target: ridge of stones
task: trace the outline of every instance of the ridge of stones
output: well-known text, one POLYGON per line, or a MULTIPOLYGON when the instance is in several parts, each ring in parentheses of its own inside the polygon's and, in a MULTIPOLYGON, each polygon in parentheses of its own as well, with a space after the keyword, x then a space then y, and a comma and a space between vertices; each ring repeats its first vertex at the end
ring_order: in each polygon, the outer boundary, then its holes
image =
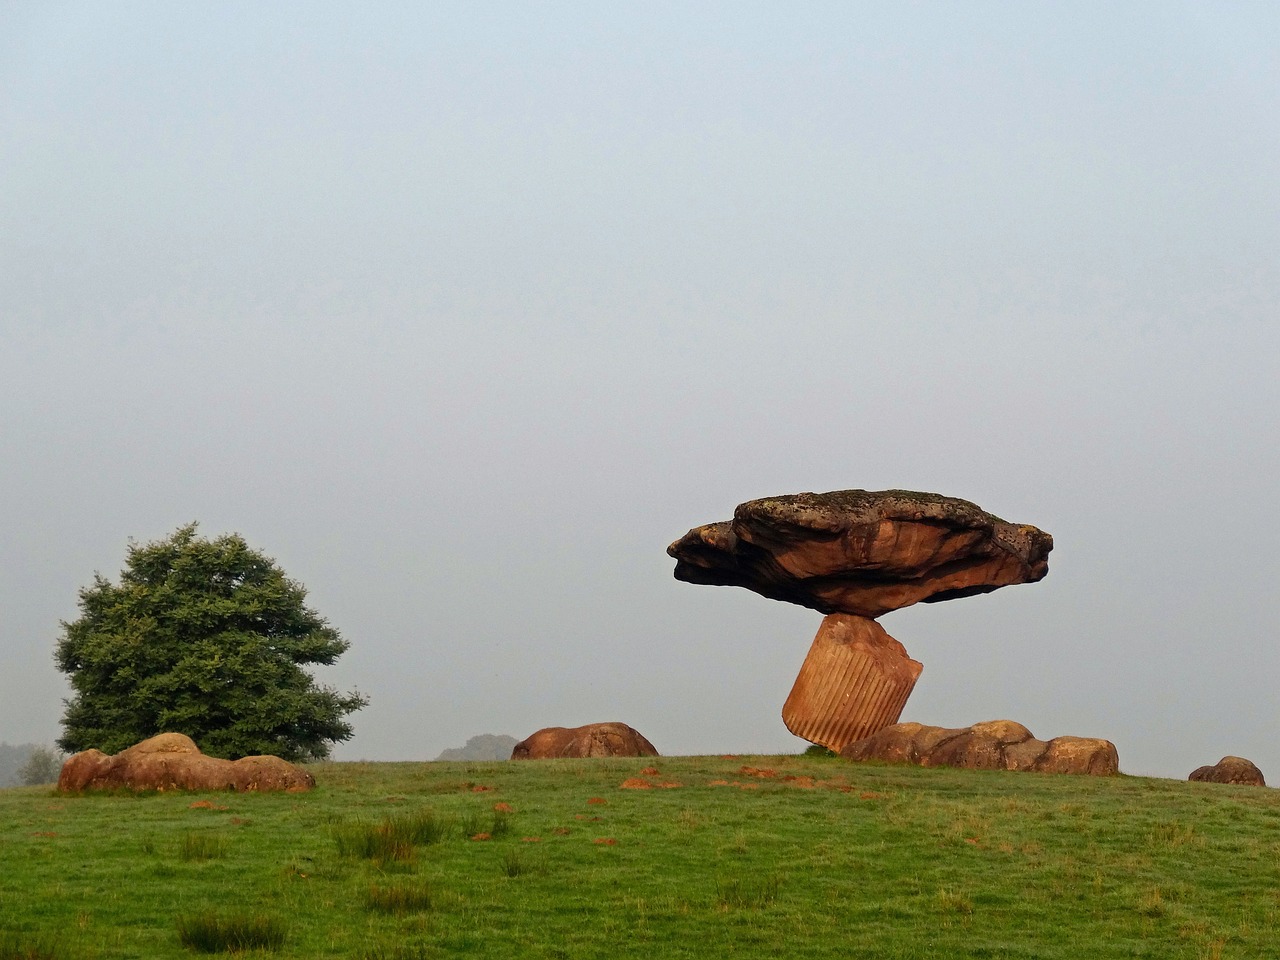
POLYGON ((1064 736, 1045 741, 1037 740, 1024 725, 1010 720, 994 720, 963 728, 946 728, 915 723, 900 723, 884 727, 868 737, 847 745, 837 752, 844 758, 857 761, 874 760, 931 767, 944 766, 970 769, 1027 771, 1108 776, 1118 773, 1118 755, 1114 744, 1105 739, 1064 736))

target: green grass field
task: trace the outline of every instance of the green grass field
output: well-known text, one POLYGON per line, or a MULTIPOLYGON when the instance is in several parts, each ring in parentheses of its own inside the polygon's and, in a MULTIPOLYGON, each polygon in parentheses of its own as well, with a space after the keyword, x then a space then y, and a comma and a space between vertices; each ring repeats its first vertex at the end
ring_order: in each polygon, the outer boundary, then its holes
POLYGON ((1273 790, 1124 777, 1098 778, 855 765, 834 759, 792 757, 654 758, 659 774, 642 774, 646 760, 316 765, 317 791, 300 795, 185 794, 59 796, 42 787, 0 790, 0 958, 173 958, 238 943, 253 956, 386 960, 472 954, 489 957, 1189 958, 1266 958, 1280 953, 1280 796, 1273 790), (666 787, 622 789, 635 776, 666 787))

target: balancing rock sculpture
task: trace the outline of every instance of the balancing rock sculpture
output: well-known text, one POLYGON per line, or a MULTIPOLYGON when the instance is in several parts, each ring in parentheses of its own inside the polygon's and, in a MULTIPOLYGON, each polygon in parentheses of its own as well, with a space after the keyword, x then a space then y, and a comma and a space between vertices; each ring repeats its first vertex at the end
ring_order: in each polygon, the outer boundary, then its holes
POLYGON ((276 756, 249 756, 233 761, 204 755, 189 737, 176 733, 161 733, 111 756, 95 749, 75 753, 63 765, 57 790, 65 793, 96 789, 219 791, 306 791, 315 787, 315 780, 307 771, 276 756))
POLYGON ((1053 537, 1033 526, 1010 524, 962 499, 921 492, 848 490, 821 494, 805 493, 749 501, 736 507, 733 519, 693 528, 667 549, 676 562, 675 578, 689 583, 742 586, 773 599, 801 604, 827 614, 783 709, 783 720, 793 734, 837 751, 897 722, 922 668, 874 619, 886 613, 919 602, 936 602, 989 592, 1007 585, 1035 582, 1046 576, 1053 537))

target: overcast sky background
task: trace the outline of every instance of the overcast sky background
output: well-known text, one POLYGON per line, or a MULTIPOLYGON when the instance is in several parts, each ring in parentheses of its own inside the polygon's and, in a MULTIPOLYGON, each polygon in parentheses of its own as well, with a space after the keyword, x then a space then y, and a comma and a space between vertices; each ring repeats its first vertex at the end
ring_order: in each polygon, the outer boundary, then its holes
POLYGON ((926 667, 902 718, 951 726, 1012 717, 1040 736, 1100 735, 1116 742, 1124 772, 1179 777, 1226 754, 1246 755, 1278 782, 1280 282, 1280 8, 1271 3, 339 4, 5 3, 0 21, 0 740, 52 742, 68 690, 51 657, 60 626, 95 571, 117 578, 129 539, 158 540, 191 519, 209 536, 234 530, 279 562, 352 646, 319 680, 372 697, 337 759, 429 759, 472 736, 621 719, 669 754, 800 751, 778 716, 821 615, 746 592, 676 583, 666 544, 750 498, 803 491, 903 487, 953 495, 1055 535, 1048 579, 981 597, 896 611, 880 621, 926 667))

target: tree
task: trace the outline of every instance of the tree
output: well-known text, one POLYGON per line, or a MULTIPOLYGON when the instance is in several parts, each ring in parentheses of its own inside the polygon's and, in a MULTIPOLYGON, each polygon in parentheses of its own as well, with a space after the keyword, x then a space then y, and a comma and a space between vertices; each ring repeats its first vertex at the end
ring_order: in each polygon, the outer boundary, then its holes
POLYGON ((74 695, 66 704, 60 748, 73 752, 95 747, 111 754, 162 731, 188 734, 208 755, 233 759, 252 754, 273 754, 294 761, 326 758, 332 743, 349 739, 353 728, 341 718, 369 703, 366 697, 318 686, 303 665, 333 663, 350 646, 324 619, 304 605, 306 590, 235 533, 210 540, 196 536, 197 523, 188 524, 165 540, 139 545, 131 541, 118 587, 97 573, 91 586, 79 590, 80 619, 63 624, 55 655, 58 668, 69 676, 74 695))
POLYGON ((21 784, 29 786, 54 783, 58 781, 64 760, 63 756, 59 751, 43 746, 36 746, 31 751, 26 761, 16 773, 21 784))
POLYGON ((36 744, 25 744, 11 745, 6 742, 0 742, 0 788, 21 783, 18 775, 19 771, 29 758, 36 744))

